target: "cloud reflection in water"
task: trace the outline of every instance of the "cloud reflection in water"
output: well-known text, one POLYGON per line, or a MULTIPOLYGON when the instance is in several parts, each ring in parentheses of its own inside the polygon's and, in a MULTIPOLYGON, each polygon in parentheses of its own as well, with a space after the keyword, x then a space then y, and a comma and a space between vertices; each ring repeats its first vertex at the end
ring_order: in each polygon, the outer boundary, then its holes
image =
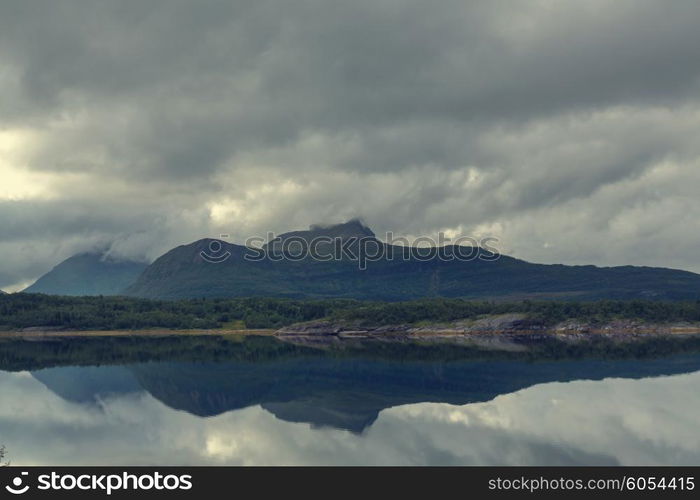
POLYGON ((543 384, 501 396, 489 402, 457 406, 422 402, 383 410, 375 423, 361 434, 330 428, 315 428, 307 424, 281 421, 258 405, 205 419, 169 408, 144 392, 107 397, 94 404, 68 402, 55 395, 27 372, 13 373, 0 372, 0 381, 3 403, 0 407, 0 441, 7 445, 13 464, 174 464, 486 464, 509 465, 700 464, 700 438, 695 417, 700 409, 700 372, 638 380, 618 379, 543 384))

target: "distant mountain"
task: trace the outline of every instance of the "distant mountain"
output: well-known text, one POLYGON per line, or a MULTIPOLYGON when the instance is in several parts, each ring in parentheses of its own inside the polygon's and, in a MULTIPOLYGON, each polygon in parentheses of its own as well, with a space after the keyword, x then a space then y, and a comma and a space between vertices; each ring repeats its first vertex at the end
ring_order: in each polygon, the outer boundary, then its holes
MULTIPOLYGON (((700 275, 689 272, 662 268, 624 266, 618 267, 575 266, 534 264, 504 255, 497 258, 485 249, 449 246, 430 250, 388 245, 377 240, 371 230, 357 220, 333 226, 313 226, 307 231, 284 233, 272 247, 276 258, 262 257, 261 250, 210 239, 206 239, 178 247, 166 253, 145 269, 136 282, 124 291, 128 295, 151 298, 233 297, 258 296, 306 298, 339 297, 385 300, 407 300, 434 296, 477 298, 565 298, 586 300, 602 298, 634 299, 700 299, 700 275), (306 242, 321 236, 350 241, 353 236, 363 238, 370 243, 367 253, 377 255, 362 270, 355 259, 281 258, 282 242, 292 237, 306 242), (474 258, 468 261, 454 257, 471 253, 474 258)), ((359 244, 348 245, 349 252, 357 252, 359 244)))
POLYGON ((101 253, 81 253, 66 259, 40 278, 32 285, 23 291, 27 293, 41 293, 55 295, 81 296, 86 295, 119 295, 124 289, 135 281, 138 276, 145 268, 147 264, 131 261, 116 260, 105 256, 101 253))

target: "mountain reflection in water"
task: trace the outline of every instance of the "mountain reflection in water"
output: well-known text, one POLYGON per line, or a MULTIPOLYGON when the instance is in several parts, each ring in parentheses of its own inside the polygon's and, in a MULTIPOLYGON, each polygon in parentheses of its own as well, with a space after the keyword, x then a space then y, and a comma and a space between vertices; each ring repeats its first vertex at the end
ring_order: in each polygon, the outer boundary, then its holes
POLYGON ((296 359, 255 363, 248 362, 200 363, 152 363, 113 367, 72 367, 47 369, 33 372, 33 376, 53 392, 68 400, 78 402, 96 402, 109 395, 145 391, 169 407, 202 417, 208 417, 258 404, 282 420, 309 423, 315 426, 327 426, 359 432, 372 424, 383 409, 412 403, 435 402, 460 405, 491 400, 502 394, 510 393, 541 383, 614 377, 637 378, 700 370, 700 357, 639 361, 567 361, 530 363, 510 361, 480 362, 398 362, 356 359, 296 359))
MULTIPOLYGON (((381 356, 294 353, 278 356, 258 356, 262 359, 205 360, 151 361, 99 366, 59 366, 32 370, 30 375, 63 401, 60 407, 82 415, 75 421, 61 424, 80 428, 81 419, 109 421, 116 415, 139 424, 155 399, 170 409, 192 415, 187 425, 207 427, 235 411, 254 412, 265 425, 304 424, 309 432, 337 440, 339 431, 355 437, 354 456, 347 456, 347 437, 323 451, 331 454, 319 462, 319 454, 284 459, 284 453, 252 463, 364 463, 358 445, 377 432, 386 432, 387 415, 391 415, 390 433, 402 436, 394 451, 409 446, 408 456, 397 454, 393 459, 377 455, 378 463, 433 463, 572 464, 644 463, 655 456, 659 463, 690 463, 700 457, 696 439, 671 437, 691 449, 671 450, 668 443, 653 443, 674 424, 676 432, 688 432, 695 425, 686 420, 700 408, 700 402, 694 391, 687 394, 688 380, 700 381, 700 355, 689 353, 649 359, 577 359, 573 360, 463 359, 440 360, 438 356, 405 356, 401 359, 381 356), (649 457, 617 457, 618 450, 606 446, 604 436, 614 428, 618 439, 629 431, 624 422, 657 432, 645 437, 654 449, 649 457), (474 453, 488 440, 492 445, 505 439, 511 448, 470 458, 445 449, 461 441, 474 453), (421 432, 397 422, 418 415, 424 420, 421 432), (529 408, 522 416, 523 408, 503 412, 503 401, 529 408), (580 449, 568 442, 570 435, 579 435, 580 449), (582 428, 591 433, 590 442, 581 439, 582 428), (682 381, 682 389, 673 391, 673 380, 682 381), (511 435, 520 426, 526 427, 522 436, 511 435), (658 391, 652 389, 661 383, 670 386, 658 391), (617 392, 623 384, 635 390, 617 392), (274 424, 260 414, 273 415, 274 424), (600 439, 601 447, 588 446, 600 439), (531 396, 540 403, 532 407, 531 396)), ((23 448, 22 434, 60 416, 43 414, 40 407, 59 404, 21 373, 0 373, 3 394, 16 386, 26 386, 0 413, 0 436, 11 450, 23 448)), ((161 457, 155 444, 148 454, 135 450, 133 459, 140 463, 217 463, 218 448, 229 450, 221 458, 226 464, 244 460, 225 443, 252 430, 232 427, 228 436, 209 437, 201 444, 207 457, 161 457)), ((111 462, 95 450, 97 463, 111 462)))

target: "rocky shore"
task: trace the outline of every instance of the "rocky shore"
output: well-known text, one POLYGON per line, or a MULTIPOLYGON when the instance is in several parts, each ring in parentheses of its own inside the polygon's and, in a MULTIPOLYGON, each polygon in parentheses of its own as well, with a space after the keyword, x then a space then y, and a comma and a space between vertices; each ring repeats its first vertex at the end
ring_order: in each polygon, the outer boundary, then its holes
POLYGON ((551 325, 529 318, 523 314, 505 314, 472 320, 455 321, 450 323, 418 324, 370 325, 328 321, 315 321, 293 325, 279 329, 274 335, 283 340, 308 345, 329 345, 355 340, 408 341, 466 343, 483 347, 513 350, 526 349, 528 345, 554 339, 566 342, 583 342, 596 339, 606 339, 623 342, 656 337, 683 336, 700 336, 700 324, 681 323, 653 324, 630 320, 613 321, 599 324, 569 321, 551 325))

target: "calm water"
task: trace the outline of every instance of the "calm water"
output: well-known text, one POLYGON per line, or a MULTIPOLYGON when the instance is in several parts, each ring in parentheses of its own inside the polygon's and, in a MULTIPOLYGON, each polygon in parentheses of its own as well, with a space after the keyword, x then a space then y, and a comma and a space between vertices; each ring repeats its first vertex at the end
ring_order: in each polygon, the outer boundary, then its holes
POLYGON ((700 464, 700 354, 678 354, 655 359, 581 360, 479 359, 442 359, 438 353, 329 354, 249 342, 209 345, 198 340, 197 345, 168 347, 153 355, 153 345, 124 344, 95 351, 96 343, 68 349, 59 343, 1 344, 4 371, 0 371, 0 442, 6 445, 13 464, 486 464, 509 465, 700 464))

